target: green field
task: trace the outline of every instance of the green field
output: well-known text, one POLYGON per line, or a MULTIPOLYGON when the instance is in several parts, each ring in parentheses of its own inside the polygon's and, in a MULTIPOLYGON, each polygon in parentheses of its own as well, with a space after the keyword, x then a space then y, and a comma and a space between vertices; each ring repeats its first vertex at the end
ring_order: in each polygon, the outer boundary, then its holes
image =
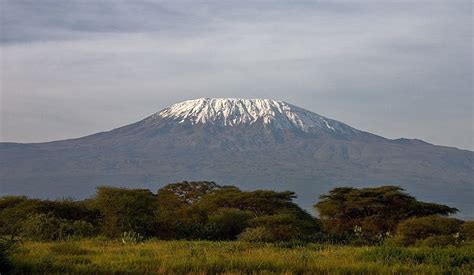
POLYGON ((437 248, 403 248, 382 246, 376 247, 356 247, 331 245, 283 243, 279 244, 254 244, 242 242, 180 241, 164 241, 152 240, 137 244, 124 244, 118 241, 91 240, 56 242, 24 242, 17 247, 12 257, 13 274, 28 273, 126 273, 130 274, 141 273, 169 273, 173 274, 194 273, 281 273, 294 274, 329 273, 333 274, 362 273, 378 274, 383 273, 445 273, 472 274, 474 270, 474 245, 470 244, 459 247, 437 248))

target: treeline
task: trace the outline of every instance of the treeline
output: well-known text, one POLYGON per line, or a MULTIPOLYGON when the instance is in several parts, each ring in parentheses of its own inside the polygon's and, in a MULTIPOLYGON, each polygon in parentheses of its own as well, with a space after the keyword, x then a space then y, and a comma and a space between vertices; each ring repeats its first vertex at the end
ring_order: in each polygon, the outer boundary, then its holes
POLYGON ((445 216, 456 213, 457 209, 442 205, 418 201, 398 187, 392 186, 359 189, 351 188, 337 188, 322 196, 315 206, 321 217, 316 219, 292 201, 297 196, 292 192, 278 192, 267 190, 243 191, 233 186, 220 186, 213 182, 182 182, 167 185, 154 193, 146 189, 129 189, 101 186, 92 198, 80 201, 68 200, 41 200, 18 196, 5 196, 0 199, 0 234, 12 238, 22 238, 41 241, 52 241, 96 237, 119 238, 126 242, 136 242, 146 238, 202 240, 238 240, 261 242, 282 242, 291 241, 369 244, 385 241, 389 239, 403 245, 425 244, 430 245, 456 244, 473 239, 473 222, 466 222, 445 216))

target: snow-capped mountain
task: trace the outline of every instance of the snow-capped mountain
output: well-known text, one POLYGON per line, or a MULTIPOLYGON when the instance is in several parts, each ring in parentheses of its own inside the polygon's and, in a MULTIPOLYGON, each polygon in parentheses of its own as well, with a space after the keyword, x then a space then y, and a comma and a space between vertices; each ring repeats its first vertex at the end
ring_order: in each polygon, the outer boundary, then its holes
POLYGON ((222 126, 250 125, 258 122, 281 129, 298 129, 305 132, 316 131, 328 131, 336 133, 350 133, 358 131, 342 123, 325 117, 282 101, 278 101, 267 99, 248 99, 226 98, 199 98, 201 99, 190 100, 175 104, 153 115, 152 118, 169 118, 179 123, 204 124, 209 123, 222 126))
POLYGON ((266 188, 297 191, 299 201, 304 207, 311 208, 320 194, 336 186, 400 185, 421 199, 440 202, 460 208, 463 215, 474 217, 474 176, 474 152, 429 144, 419 140, 403 139, 391 140, 353 128, 345 124, 284 102, 266 99, 234 99, 202 98, 177 103, 135 123, 116 129, 76 139, 34 144, 0 143, 0 195, 13 194, 55 198, 68 196, 83 197, 91 195, 97 185, 108 185, 149 188, 154 190, 167 183, 185 180, 213 180, 220 184, 233 184, 248 189, 266 188))

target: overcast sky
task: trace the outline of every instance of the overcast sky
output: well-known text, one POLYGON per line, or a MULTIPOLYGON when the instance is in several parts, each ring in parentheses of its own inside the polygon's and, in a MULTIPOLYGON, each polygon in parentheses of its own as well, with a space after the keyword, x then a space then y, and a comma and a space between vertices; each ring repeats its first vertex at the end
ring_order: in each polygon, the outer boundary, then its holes
POLYGON ((44 1, 0 0, 1 23, 0 44, 1 99, 0 141, 38 142, 77 137, 111 129, 137 121, 175 102, 202 97, 270 98, 285 101, 348 124, 356 128, 391 138, 418 138, 432 143, 473 150, 474 115, 473 110, 472 1, 466 1, 304 1, 266 2, 225 1, 201 3, 194 2, 112 1, 44 1))

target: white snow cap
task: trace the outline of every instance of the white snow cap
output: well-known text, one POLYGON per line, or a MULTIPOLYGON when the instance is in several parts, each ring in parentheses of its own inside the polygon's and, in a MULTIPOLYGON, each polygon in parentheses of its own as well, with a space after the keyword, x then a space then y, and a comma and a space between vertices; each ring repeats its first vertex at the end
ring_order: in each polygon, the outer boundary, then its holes
POLYGON ((228 98, 199 98, 201 99, 189 100, 175 104, 164 109, 155 115, 164 118, 172 119, 180 123, 188 122, 192 124, 206 123, 210 123, 227 126, 232 126, 250 124, 260 121, 278 128, 297 128, 306 131, 312 128, 324 128, 331 131, 338 132, 352 131, 356 130, 340 122, 326 118, 317 114, 282 101, 278 101, 267 99, 250 99, 228 98))

